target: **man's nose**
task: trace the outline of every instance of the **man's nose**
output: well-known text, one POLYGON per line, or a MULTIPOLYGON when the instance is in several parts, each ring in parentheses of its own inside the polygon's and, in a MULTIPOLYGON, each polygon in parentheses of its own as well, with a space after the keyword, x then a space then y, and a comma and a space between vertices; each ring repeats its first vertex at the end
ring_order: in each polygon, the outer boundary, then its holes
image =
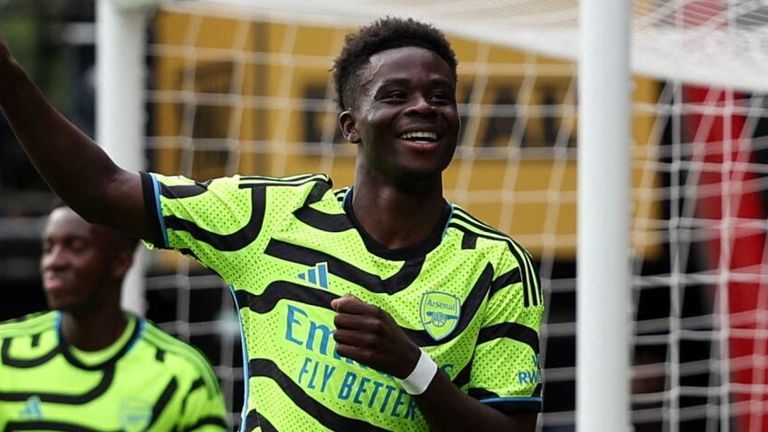
POLYGON ((415 95, 407 111, 409 113, 425 115, 429 114, 433 114, 435 111, 434 106, 430 102, 428 98, 422 95, 415 95))

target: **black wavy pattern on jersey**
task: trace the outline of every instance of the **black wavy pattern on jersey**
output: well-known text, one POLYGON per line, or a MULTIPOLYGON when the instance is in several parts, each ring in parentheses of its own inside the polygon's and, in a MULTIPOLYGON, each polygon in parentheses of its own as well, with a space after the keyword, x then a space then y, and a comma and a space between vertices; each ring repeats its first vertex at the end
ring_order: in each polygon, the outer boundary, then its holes
POLYGON ((198 241, 206 243, 223 252, 237 251, 249 245, 257 236, 261 229, 264 214, 266 198, 266 189, 261 187, 251 187, 252 194, 251 199, 252 206, 250 219, 244 226, 234 233, 224 235, 211 232, 200 227, 193 222, 182 219, 175 216, 168 216, 164 217, 166 227, 175 230, 188 232, 198 241))
POLYGON ((88 428, 80 425, 69 423, 50 421, 35 420, 33 421, 12 421, 7 423, 4 432, 27 431, 46 431, 69 432, 106 432, 106 431, 88 428))
MULTIPOLYGON (((521 274, 519 268, 515 268, 511 270, 495 279, 492 283, 489 292, 489 299, 494 295, 500 290, 513 284, 520 283, 522 280, 521 274)), ((523 289, 524 295, 526 298, 528 294, 527 290, 523 289)))
POLYGON ((478 345, 495 339, 506 338, 518 341, 524 343, 532 348, 535 353, 539 354, 539 337, 535 330, 523 325, 516 323, 502 323, 483 328, 480 331, 477 342, 478 345))
POLYGON ((150 423, 145 430, 149 430, 154 423, 156 422, 171 399, 176 392, 178 388, 178 384, 176 379, 174 376, 168 383, 158 399, 152 409, 152 419, 150 423))
MULTIPOLYGON (((469 233, 466 229, 463 234, 462 239, 461 246, 463 250, 471 250, 476 248, 477 241, 478 237, 472 233, 469 233)), ((452 224, 448 226, 453 226, 452 224)))
POLYGON ((228 430, 228 426, 224 420, 219 417, 209 416, 200 418, 197 422, 182 429, 183 432, 186 432, 196 430, 204 426, 218 426, 222 428, 222 430, 228 430))
POLYGON ((475 399, 480 399, 497 398, 500 396, 497 394, 492 392, 485 389, 479 388, 471 388, 467 390, 467 394, 475 399))
POLYGON ((452 381, 456 386, 460 388, 465 385, 469 383, 471 377, 472 365, 471 359, 462 369, 456 376, 452 381))
POLYGON ((143 324, 140 319, 136 319, 132 332, 125 344, 113 355, 103 362, 90 365, 83 363, 76 357, 70 351, 63 335, 59 334, 59 338, 62 342, 62 355, 70 364, 80 369, 91 371, 101 370, 107 366, 112 366, 131 348, 140 335, 143 324))
POLYGON ((312 266, 319 262, 328 262, 328 272, 364 288, 373 293, 381 293, 394 294, 407 288, 416 280, 422 269, 425 260, 424 256, 406 262, 398 272, 386 279, 382 279, 377 275, 369 273, 335 257, 323 252, 273 239, 271 239, 264 253, 271 256, 292 262, 312 266))
POLYGON ((12 342, 12 338, 3 339, 0 355, 2 358, 3 365, 18 368, 31 368, 39 366, 49 361, 61 352, 61 346, 56 346, 48 352, 36 358, 26 359, 21 359, 13 358, 10 354, 10 349, 12 342))
POLYGON ((245 419, 243 432, 249 432, 260 426, 263 432, 277 432, 273 425, 266 420, 263 416, 254 409, 248 412, 245 419))
POLYGON ((192 384, 189 389, 184 396, 181 404, 182 412, 186 412, 186 405, 191 394, 196 390, 200 388, 204 387, 205 383, 203 378, 197 378, 192 384))
POLYGON ((186 198, 197 196, 207 192, 208 187, 211 182, 210 180, 202 182, 195 182, 195 184, 189 185, 174 185, 170 186, 159 182, 161 195, 167 198, 173 199, 186 198))
POLYGON ((311 397, 273 362, 266 359, 251 359, 249 363, 249 377, 264 377, 273 380, 295 405, 311 416, 321 424, 331 430, 365 432, 383 432, 387 430, 361 420, 346 417, 331 410, 311 397))
POLYGON ((328 190, 332 187, 332 183, 329 180, 328 182, 322 181, 317 181, 312 187, 312 188, 307 196, 303 205, 308 206, 316 202, 320 201, 328 190))
POLYGON ((532 396, 537 397, 541 397, 542 393, 543 386, 542 383, 539 383, 534 390, 532 394, 532 396))
MULTIPOLYGON (((324 290, 316 289, 286 281, 276 281, 269 284, 259 296, 242 289, 235 289, 235 297, 240 308, 247 308, 256 313, 263 314, 272 310, 280 300, 288 300, 314 306, 330 309, 330 301, 338 296, 324 290)), ((400 327, 413 342, 422 347, 439 345, 448 342, 461 334, 477 312, 489 289, 493 273, 493 267, 488 263, 462 305, 460 318, 454 331, 448 336, 436 342, 425 330, 417 330, 400 327)))
POLYGON ((331 300, 340 297, 336 295, 324 290, 312 288, 286 281, 276 281, 271 283, 267 286, 262 294, 256 295, 245 290, 241 289, 235 289, 235 295, 236 301, 240 308, 247 308, 256 313, 262 314, 270 312, 280 300, 288 300, 323 308, 331 309, 330 304, 331 300))
MULTIPOLYGON (((539 278, 538 273, 533 270, 533 264, 529 254, 525 252, 526 256, 524 258, 517 249, 525 251, 521 246, 506 234, 480 222, 464 211, 458 209, 454 213, 454 218, 462 221, 488 234, 484 234, 473 232, 474 235, 498 241, 502 241, 506 243, 510 252, 517 261, 524 287, 524 307, 537 306, 543 301, 543 295, 539 278), (533 272, 535 279, 531 278, 533 272)), ((462 227, 457 224, 451 224, 451 226, 461 230, 465 233, 468 231, 466 227, 462 227)))
POLYGON ((296 218, 307 225, 322 231, 336 233, 345 231, 355 228, 345 214, 327 214, 308 206, 297 209, 293 214, 296 218))
POLYGON ((101 381, 93 388, 82 394, 78 395, 59 394, 42 392, 0 392, 0 401, 14 401, 16 402, 25 401, 31 397, 38 396, 42 402, 54 403, 66 405, 80 405, 88 403, 103 395, 109 388, 113 382, 115 371, 115 365, 111 364, 104 367, 103 375, 101 381))

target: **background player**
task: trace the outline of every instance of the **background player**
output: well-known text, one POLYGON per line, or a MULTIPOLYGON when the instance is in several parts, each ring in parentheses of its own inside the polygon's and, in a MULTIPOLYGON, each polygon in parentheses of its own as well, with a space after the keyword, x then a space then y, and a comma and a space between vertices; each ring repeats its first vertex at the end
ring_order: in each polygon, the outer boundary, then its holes
POLYGON ((51 312, 30 315, 1 325, 2 353, 0 360, 0 430, 80 430, 169 431, 173 430, 226 431, 225 406, 216 378, 204 357, 193 348, 163 332, 152 324, 120 309, 120 293, 122 281, 131 264, 136 241, 106 227, 89 224, 69 208, 60 206, 51 213, 43 234, 41 268, 44 289, 51 312))
POLYGON ((533 430, 542 399, 538 362, 538 330, 543 309, 541 291, 528 253, 508 238, 443 199, 441 174, 453 157, 460 125, 456 102, 456 59, 441 32, 411 20, 383 19, 351 35, 334 68, 341 113, 339 120, 345 137, 359 147, 354 188, 333 191, 327 176, 312 175, 277 178, 238 176, 205 182, 153 174, 137 174, 120 169, 89 139, 53 110, 4 48, 0 48, 0 103, 30 158, 53 189, 83 216, 147 239, 159 247, 177 248, 215 270, 233 287, 239 306, 248 359, 249 388, 244 429, 285 430, 533 430), (65 163, 70 152, 78 153, 78 162, 65 163))

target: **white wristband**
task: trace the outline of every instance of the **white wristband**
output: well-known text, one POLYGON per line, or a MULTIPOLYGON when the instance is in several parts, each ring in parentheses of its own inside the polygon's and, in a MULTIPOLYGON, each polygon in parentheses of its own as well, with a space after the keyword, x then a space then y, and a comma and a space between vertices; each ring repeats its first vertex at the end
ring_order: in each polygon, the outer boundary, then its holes
POLYGON ((421 353, 417 364, 411 373, 406 378, 397 380, 406 392, 411 395, 420 395, 424 392, 432 381, 437 372, 437 365, 422 348, 420 349, 421 353))

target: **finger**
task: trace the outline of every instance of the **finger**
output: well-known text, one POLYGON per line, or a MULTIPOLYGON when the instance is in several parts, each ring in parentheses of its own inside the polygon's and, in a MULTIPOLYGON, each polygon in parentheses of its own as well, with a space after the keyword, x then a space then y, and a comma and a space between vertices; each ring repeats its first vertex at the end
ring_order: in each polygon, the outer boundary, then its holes
POLYGON ((345 345, 354 347, 369 348, 376 346, 376 338, 372 335, 359 331, 344 329, 337 329, 333 334, 333 338, 337 345, 345 345))
POLYGON ((377 307, 364 302, 355 296, 349 294, 337 299, 332 300, 331 305, 334 310, 340 313, 357 314, 372 314, 376 313, 378 309, 377 307))
POLYGON ((337 313, 334 319, 334 324, 337 329, 348 329, 362 331, 368 331, 371 329, 372 321, 371 317, 368 315, 355 314, 341 313, 337 313))
POLYGON ((343 300, 349 298, 360 300, 357 297, 351 294, 346 294, 343 296, 332 299, 330 303, 331 307, 336 311, 340 302, 345 302, 348 300, 343 300))
POLYGON ((359 348, 351 345, 341 344, 337 344, 335 349, 340 356, 354 360, 359 360, 361 356, 359 348))

